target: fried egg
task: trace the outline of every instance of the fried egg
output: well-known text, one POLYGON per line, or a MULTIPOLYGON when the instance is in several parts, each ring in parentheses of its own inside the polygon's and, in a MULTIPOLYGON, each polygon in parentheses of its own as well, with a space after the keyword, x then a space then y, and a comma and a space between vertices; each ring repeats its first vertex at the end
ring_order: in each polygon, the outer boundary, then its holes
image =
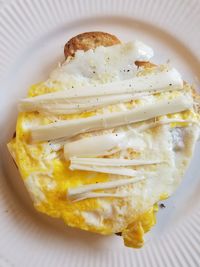
POLYGON ((8 145, 9 150, 17 165, 25 185, 37 210, 50 216, 60 218, 69 226, 106 235, 121 233, 123 237, 125 245, 132 247, 141 247, 144 242, 144 235, 156 222, 155 216, 158 202, 169 197, 175 190, 180 183, 183 175, 190 161, 199 133, 199 114, 193 88, 183 80, 178 72, 167 65, 136 67, 134 61, 149 61, 153 55, 153 49, 140 42, 137 41, 115 45, 110 47, 98 47, 94 50, 82 51, 77 51, 74 58, 70 58, 51 73, 48 80, 31 86, 28 93, 28 98, 22 99, 19 104, 20 111, 17 122, 16 131, 16 137, 12 139, 8 145))

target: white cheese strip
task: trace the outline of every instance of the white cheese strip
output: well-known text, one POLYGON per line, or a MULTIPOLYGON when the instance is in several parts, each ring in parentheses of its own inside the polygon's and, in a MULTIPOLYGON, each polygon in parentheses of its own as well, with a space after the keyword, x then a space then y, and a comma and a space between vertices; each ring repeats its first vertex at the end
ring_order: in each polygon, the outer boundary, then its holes
POLYGON ((99 135, 99 136, 94 135, 74 141, 70 142, 66 142, 64 146, 64 155, 66 160, 67 160, 71 157, 94 157, 113 154, 113 153, 129 147, 137 151, 141 151, 142 150, 146 147, 145 143, 142 138, 132 131, 127 131, 125 132, 115 133, 99 135))
POLYGON ((130 168, 119 167, 117 166, 113 167, 109 166, 109 167, 100 166, 96 166, 92 165, 93 166, 81 164, 75 164, 71 163, 70 168, 72 170, 81 170, 97 172, 104 173, 120 175, 124 176, 128 176, 132 177, 139 176, 149 175, 152 173, 147 173, 143 171, 137 171, 130 168))
POLYGON ((131 166, 146 165, 155 164, 159 164, 163 162, 161 159, 155 160, 134 159, 130 160, 126 159, 110 158, 82 158, 72 157, 74 158, 70 158, 71 162, 71 164, 80 164, 84 165, 107 166, 131 166))
POLYGON ((127 185, 129 184, 133 184, 144 180, 147 178, 141 177, 136 177, 138 178, 123 179, 106 182, 92 184, 84 185, 79 187, 73 188, 69 188, 67 194, 69 198, 73 197, 77 195, 89 192, 95 190, 101 190, 115 188, 121 186, 127 185))
POLYGON ((88 193, 85 193, 74 196, 76 197, 71 201, 76 202, 86 199, 97 198, 104 198, 108 197, 121 198, 129 197, 131 196, 130 193, 101 193, 92 192, 88 193))
POLYGON ((126 134, 124 133, 121 133, 117 134, 109 134, 89 137, 77 140, 78 141, 69 142, 64 145, 64 155, 67 160, 71 157, 75 156, 79 157, 84 156, 94 156, 103 155, 109 150, 121 143, 124 138, 125 138, 126 134))
MULTIPOLYGON (((36 97, 22 99, 18 105, 19 112, 28 112, 37 111, 41 113, 50 114, 70 114, 81 113, 86 111, 90 111, 108 105, 112 105, 114 104, 128 102, 132 100, 140 99, 145 96, 151 95, 151 92, 143 92, 145 93, 128 94, 120 95, 122 94, 116 95, 109 95, 93 97, 73 98, 53 99, 49 100, 49 102, 45 100, 37 101, 36 97)), ((162 91, 157 90, 152 92, 155 94, 162 91)))
MULTIPOLYGON (((47 104, 52 104, 54 109, 59 109, 63 112, 68 112, 72 112, 72 110, 79 108, 85 109, 90 108, 94 105, 98 106, 103 105, 116 103, 120 101, 123 102, 134 99, 134 94, 139 93, 150 92, 155 93, 163 91, 182 89, 184 84, 180 75, 175 68, 170 70, 166 70, 164 71, 143 76, 135 77, 131 79, 105 84, 83 88, 76 88, 42 95, 30 98, 25 98, 20 101, 19 106, 20 111, 33 111, 41 109, 51 111, 51 107, 48 108, 47 104)), ((140 97, 136 94, 136 98, 140 97)))
POLYGON ((51 140, 63 137, 69 138, 78 134, 92 131, 112 128, 133 123, 145 120, 159 116, 183 111, 188 109, 192 107, 193 103, 192 98, 186 95, 180 95, 175 98, 171 99, 162 99, 155 102, 140 106, 127 111, 115 112, 107 114, 88 117, 89 118, 74 119, 70 120, 60 121, 46 125, 34 126, 30 129, 31 135, 33 141, 40 141, 51 140))
POLYGON ((146 147, 145 143, 142 138, 138 137, 137 132, 141 132, 152 128, 168 124, 175 123, 197 124, 198 122, 194 120, 189 120, 177 119, 168 119, 160 121, 153 122, 131 129, 131 131, 103 135, 97 136, 92 136, 84 138, 71 142, 67 142, 66 138, 56 140, 49 143, 53 151, 58 151, 64 147, 64 155, 67 161, 71 157, 94 157, 98 156, 109 155, 122 149, 128 148, 132 148, 136 151, 140 151, 145 149, 146 147), (117 144, 118 148, 112 150, 117 144))

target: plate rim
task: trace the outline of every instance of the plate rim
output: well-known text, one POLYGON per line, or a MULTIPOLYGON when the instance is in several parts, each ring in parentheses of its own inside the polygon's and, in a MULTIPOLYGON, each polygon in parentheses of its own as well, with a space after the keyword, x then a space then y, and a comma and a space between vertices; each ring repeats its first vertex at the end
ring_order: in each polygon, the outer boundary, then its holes
MULTIPOLYGON (((200 217, 200 212, 199 205, 197 211, 197 212, 187 220, 180 226, 175 229, 174 234, 173 232, 175 242, 178 246, 178 242, 176 237, 174 236, 181 236, 182 232, 184 229, 188 229, 192 225, 194 230, 192 233, 192 237, 195 237, 196 233, 197 230, 196 225, 198 225, 198 221, 200 217)), ((12 1, 5 3, 1 9, 0 7, 0 15, 2 14, 14 6, 16 6, 18 2, 21 6, 24 2, 28 5, 32 5, 29 3, 34 3, 37 1, 25 0, 14 0, 16 1, 10 0, 12 1)), ((190 250, 189 249, 190 256, 191 256, 193 260, 193 264, 196 264, 198 259, 200 259, 195 253, 190 250)), ((162 239, 170 240, 170 237, 172 233, 168 233, 163 235, 162 239)), ((147 252, 147 256, 151 258, 152 263, 154 262, 152 258, 148 255, 150 255, 150 249, 147 248, 146 250, 147 252)), ((160 262, 160 260, 155 256, 156 254, 154 249, 153 251, 155 252, 152 252, 156 259, 157 263, 154 264, 156 264, 160 262)), ((7 261, 6 257, 0 255, 0 260, 1 258, 5 261, 7 261)), ((169 251, 170 250, 167 250, 171 259, 173 256, 173 252, 171 255, 169 251)), ((92 2, 93 1, 89 0, 88 0, 87 3, 88 7, 90 2, 91 4, 92 2)), ((190 238, 189 240, 191 244, 195 244, 194 240, 192 243, 191 239, 193 238, 190 238)), ((82 1, 80 0, 76 0, 73 2, 79 3, 82 1)), ((114 0, 106 0, 110 3, 114 2, 114 0)), ((52 0, 48 0, 45 2, 53 2, 52 0)), ((125 2, 130 2, 130 0, 126 0, 125 2)), ((200 8, 200 2, 198 2, 199 6, 199 10, 200 8)), ((159 245, 156 245, 157 248, 159 248, 159 245)), ((200 248, 197 252, 198 253, 200 252, 200 248)), ((102 2, 99 0, 95 2, 102 2)), ((194 0, 190 2, 197 2, 194 0)), ((181 261, 179 258, 179 263, 181 263, 181 261)), ((70 2, 71 1, 67 0, 66 2, 70 2)), ((38 0, 39 3, 42 0, 38 0)), ((156 3, 160 2, 156 0, 156 3)), ((181 2, 181 1, 177 1, 177 3, 181 2)), ((200 238, 200 232, 199 234, 199 240, 200 238)), ((65 2, 61 0, 60 2, 65 2)), ((187 0, 182 1, 187 2, 187 0)), ((200 58, 200 53, 199 55, 199 60, 200 58)), ((170 245, 172 243, 169 241, 170 245)), ((120 0, 120 2, 124 2, 122 1, 120 0)), ((103 1, 104 3, 107 1, 103 1)), ((145 0, 142 1, 145 2, 145 0)), ((174 245, 171 246, 174 247, 174 245)), ((183 240, 182 238, 181 241, 183 240)), ((129 254, 128 252, 127 255, 129 254)))

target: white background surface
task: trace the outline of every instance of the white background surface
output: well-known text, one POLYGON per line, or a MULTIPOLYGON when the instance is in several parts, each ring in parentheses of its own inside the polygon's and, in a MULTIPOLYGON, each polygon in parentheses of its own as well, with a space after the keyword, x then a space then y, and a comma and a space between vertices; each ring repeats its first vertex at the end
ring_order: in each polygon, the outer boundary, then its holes
POLYGON ((0 267, 9 266, 35 266, 39 267, 48 266, 93 267, 118 266, 188 266, 195 267, 200 265, 200 210, 198 204, 200 200, 199 194, 200 180, 199 160, 200 156, 199 145, 196 150, 194 158, 182 184, 173 197, 165 202, 166 208, 159 211, 157 218, 158 223, 149 237, 145 247, 140 250, 134 250, 123 247, 122 241, 118 236, 105 237, 66 227, 60 221, 52 219, 40 214, 35 211, 5 146, 14 131, 17 114, 16 109, 17 99, 25 95, 29 85, 46 78, 50 70, 54 68, 58 61, 63 60, 63 46, 68 39, 78 33, 91 30, 103 30, 117 35, 123 40, 141 39, 154 48, 156 55, 154 59, 156 63, 170 61, 172 65, 178 68, 189 81, 198 84, 200 64, 200 51, 199 47, 200 35, 199 29, 200 21, 200 1, 190 1, 156 0, 120 1, 108 0, 96 1, 88 0, 84 1, 50 0, 13 0, 6 1, 6 6, 1 13, 0 40, 0 66, 1 70, 0 113, 0 132, 1 147, 0 156, 1 160, 0 181, 0 267))

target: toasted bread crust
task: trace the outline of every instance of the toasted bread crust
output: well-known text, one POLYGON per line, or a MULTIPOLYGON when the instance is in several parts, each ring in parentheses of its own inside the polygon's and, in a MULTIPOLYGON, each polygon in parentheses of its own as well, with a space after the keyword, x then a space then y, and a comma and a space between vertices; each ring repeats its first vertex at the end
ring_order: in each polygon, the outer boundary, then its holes
POLYGON ((108 33, 102 32, 87 32, 80 34, 70 39, 65 45, 64 50, 65 58, 69 57, 70 56, 74 56, 75 52, 78 50, 82 50, 86 51, 90 49, 94 49, 99 46, 110 46, 121 43, 120 42, 120 40, 115 36, 108 33))
POLYGON ((156 66, 157 65, 148 61, 135 61, 135 65, 138 67, 151 68, 156 66))

